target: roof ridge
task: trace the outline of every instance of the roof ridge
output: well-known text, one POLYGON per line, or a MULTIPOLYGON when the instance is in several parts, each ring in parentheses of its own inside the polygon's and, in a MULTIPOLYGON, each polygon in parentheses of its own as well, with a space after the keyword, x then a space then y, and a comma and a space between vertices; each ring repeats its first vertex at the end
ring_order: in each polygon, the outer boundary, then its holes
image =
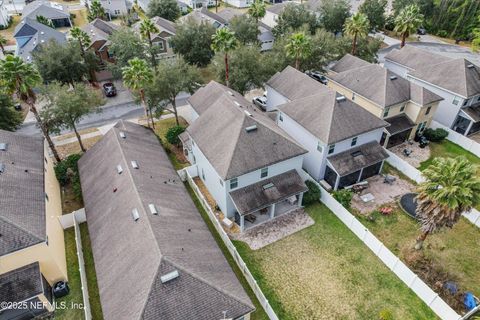
POLYGON ((325 142, 329 145, 332 133, 332 127, 334 118, 335 110, 338 107, 336 97, 337 99, 337 92, 335 91, 333 92, 328 92, 329 94, 333 96, 333 107, 331 108, 329 108, 330 113, 328 121, 329 125, 327 138, 325 142))

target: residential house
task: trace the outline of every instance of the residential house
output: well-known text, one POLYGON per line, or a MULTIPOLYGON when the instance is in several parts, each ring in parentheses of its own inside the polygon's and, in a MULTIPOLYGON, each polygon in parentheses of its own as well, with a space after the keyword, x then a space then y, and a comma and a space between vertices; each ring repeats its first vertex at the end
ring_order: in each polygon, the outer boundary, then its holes
POLYGON ((415 137, 415 135, 420 134, 428 127, 442 98, 429 90, 405 79, 393 72, 379 65, 365 62, 359 62, 357 57, 345 56, 332 69, 340 72, 329 76, 328 86, 356 103, 376 116, 388 122, 390 126, 386 128, 380 143, 387 148, 395 146, 415 137))
POLYGON ((4 0, 0 0, 0 29, 4 29, 8 27, 9 26, 11 21, 11 17, 9 16, 7 6, 6 8, 6 3, 4 0))
POLYGON ((462 58, 454 59, 430 52, 407 44, 403 49, 391 51, 385 58, 385 67, 405 77, 410 81, 431 91, 444 99, 439 104, 438 109, 433 118, 440 123, 463 135, 470 135, 480 131, 480 66, 462 58))
MULTIPOLYGON (((168 58, 172 58, 176 56, 168 40, 176 34, 176 30, 175 23, 163 18, 157 16, 150 19, 155 23, 159 31, 160 32, 151 35, 153 44, 158 47, 158 53, 157 58, 160 59, 168 58)), ((141 22, 139 22, 134 25, 134 29, 138 32, 140 32, 140 28, 141 22)))
POLYGON ((287 134, 275 124, 275 122, 264 113, 258 110, 240 94, 212 80, 208 85, 200 89, 188 99, 194 115, 193 121, 181 138, 186 155, 218 206, 228 219, 234 219, 242 231, 296 209, 301 206, 303 194, 307 189, 299 173, 302 169, 303 157, 306 151, 287 134))
POLYGON ((58 218, 62 215, 60 187, 55 175, 53 162, 48 155, 47 147, 43 139, 0 130, 0 289, 0 301, 5 302, 8 306, 0 305, 0 320, 29 319, 35 316, 42 317, 52 311, 52 287, 59 281, 67 281, 67 271, 64 242, 64 232, 58 218), (7 307, 14 303, 28 302, 27 309, 7 307))
POLYGON ((296 5, 296 3, 294 2, 280 2, 266 8, 266 13, 264 17, 263 17, 261 21, 266 25, 271 28, 274 28, 277 24, 279 17, 286 7, 287 6, 292 5, 296 5))
POLYGON ((65 34, 36 21, 36 19, 25 18, 15 27, 14 36, 16 43, 16 50, 15 55, 19 56, 26 62, 33 62, 32 52, 39 49, 40 46, 50 41, 55 41, 61 44, 66 43, 67 39, 65 34))
POLYGON ((333 66, 328 69, 328 74, 332 75, 353 69, 371 65, 370 63, 364 60, 350 54, 347 54, 344 56, 339 60, 335 62, 333 66))
POLYGON ((188 7, 192 9, 196 9, 212 7, 216 5, 216 1, 214 0, 184 0, 184 2, 188 7))
POLYGON ((98 18, 82 27, 81 29, 88 34, 91 40, 91 43, 88 49, 93 49, 95 53, 102 63, 109 62, 113 63, 114 59, 108 50, 111 43, 109 38, 115 31, 119 29, 119 26, 110 22, 107 22, 98 18))
POLYGON ((120 121, 79 160, 79 167, 87 220, 92 249, 103 316, 105 320, 156 319, 223 319, 248 320, 254 307, 190 197, 183 183, 174 169, 167 154, 152 131, 142 126, 128 122, 120 121))
MULTIPOLYGON (((125 0, 100 0, 100 5, 104 8, 106 13, 110 19, 121 16, 122 15, 127 15, 129 12, 127 5, 127 1, 125 0)), ((87 5, 90 6, 92 2, 92 0, 87 0, 87 5)))
POLYGON ((70 14, 68 8, 57 3, 43 0, 38 0, 30 3, 25 6, 22 11, 22 18, 24 19, 29 18, 35 20, 39 17, 43 17, 52 22, 52 23, 55 28, 62 27, 69 27, 73 25, 70 19, 70 14))
MULTIPOLYGON (((137 3, 144 12, 148 12, 149 8, 148 7, 150 3, 151 0, 137 0, 137 3)), ((188 9, 189 7, 185 1, 183 1, 177 0, 177 3, 180 10, 182 14, 184 14, 188 13, 188 9)), ((210 2, 214 2, 214 0, 210 0, 210 2)))
POLYGON ((213 12, 209 11, 205 6, 200 9, 196 9, 184 16, 180 17, 180 21, 183 22, 190 20, 195 22, 199 24, 204 23, 213 25, 216 29, 227 26, 228 24, 227 20, 213 12))
POLYGON ((253 0, 224 0, 224 2, 231 6, 238 8, 246 8, 250 6, 253 2, 253 0))

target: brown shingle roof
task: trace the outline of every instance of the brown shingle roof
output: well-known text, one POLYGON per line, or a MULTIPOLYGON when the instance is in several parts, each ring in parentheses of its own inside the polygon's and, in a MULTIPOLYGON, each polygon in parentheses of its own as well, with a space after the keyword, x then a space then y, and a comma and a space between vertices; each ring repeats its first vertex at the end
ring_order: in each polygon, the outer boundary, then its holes
POLYGON ((353 69, 370 65, 370 63, 364 60, 350 54, 346 54, 346 55, 336 62, 335 64, 330 70, 336 73, 340 73, 341 72, 353 69))

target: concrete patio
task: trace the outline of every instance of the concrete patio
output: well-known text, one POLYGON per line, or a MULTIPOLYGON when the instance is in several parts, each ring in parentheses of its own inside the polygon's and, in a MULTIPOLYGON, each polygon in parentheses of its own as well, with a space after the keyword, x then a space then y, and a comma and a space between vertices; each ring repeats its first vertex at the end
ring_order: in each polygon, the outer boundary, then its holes
POLYGON ((429 145, 422 149, 417 142, 413 142, 413 144, 406 142, 391 148, 389 150, 407 162, 414 167, 417 168, 420 166, 421 162, 428 160, 430 157, 430 150, 429 145), (411 154, 407 157, 403 152, 405 149, 410 150, 411 154))

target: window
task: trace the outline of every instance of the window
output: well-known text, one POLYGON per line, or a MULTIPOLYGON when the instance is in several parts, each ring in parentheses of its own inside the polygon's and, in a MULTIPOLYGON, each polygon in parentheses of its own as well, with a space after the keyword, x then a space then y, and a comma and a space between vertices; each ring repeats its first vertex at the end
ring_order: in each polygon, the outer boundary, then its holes
POLYGON ((48 161, 46 157, 44 157, 44 160, 47 165, 48 163, 48 161))
POLYGON ((115 15, 120 15, 120 10, 114 10, 115 15))
POLYGON ((466 106, 468 104, 469 100, 467 99, 465 100, 464 101, 463 106, 466 106))
POLYGON ((400 112, 404 112, 405 108, 406 105, 402 105, 401 109, 400 107, 400 112))
POLYGON ((230 180, 230 189, 234 189, 238 187, 238 178, 234 178, 230 180))
POLYGON ((459 102, 459 98, 455 96, 452 102, 452 104, 457 105, 458 105, 459 102))
POLYGON ((202 170, 202 179, 205 180, 205 175, 203 167, 202 170))
POLYGON ((45 197, 48 202, 49 200, 49 198, 47 193, 45 193, 45 197))
POLYGON ((197 163, 196 162, 196 158, 194 154, 193 156, 193 164, 197 163))
POLYGON ((329 146, 328 154, 332 154, 335 150, 335 144, 333 144, 329 146))
POLYGON ((279 117, 279 121, 282 121, 283 123, 283 116, 280 112, 279 117))
POLYGON ((389 113, 389 108, 385 108, 383 115, 383 117, 387 117, 389 113))
POLYGON ((219 179, 220 184, 223 188, 224 183, 223 185, 223 180, 221 179, 219 179))
POLYGON ((268 167, 266 168, 262 168, 261 171, 261 178, 264 178, 268 176, 268 167))
POLYGON ((351 146, 355 146, 357 143, 358 137, 354 137, 351 142, 351 146))
POLYGON ((323 148, 320 142, 318 142, 317 145, 317 149, 319 152, 323 152, 323 148))
POLYGON ((355 95, 356 97, 355 93, 352 93, 352 100, 355 100, 355 95))
POLYGON ((162 41, 158 41, 157 44, 157 46, 161 49, 159 50, 164 50, 164 46, 162 41))
POLYGON ((426 115, 428 115, 429 114, 431 110, 431 106, 429 106, 426 111, 425 114, 426 115))

